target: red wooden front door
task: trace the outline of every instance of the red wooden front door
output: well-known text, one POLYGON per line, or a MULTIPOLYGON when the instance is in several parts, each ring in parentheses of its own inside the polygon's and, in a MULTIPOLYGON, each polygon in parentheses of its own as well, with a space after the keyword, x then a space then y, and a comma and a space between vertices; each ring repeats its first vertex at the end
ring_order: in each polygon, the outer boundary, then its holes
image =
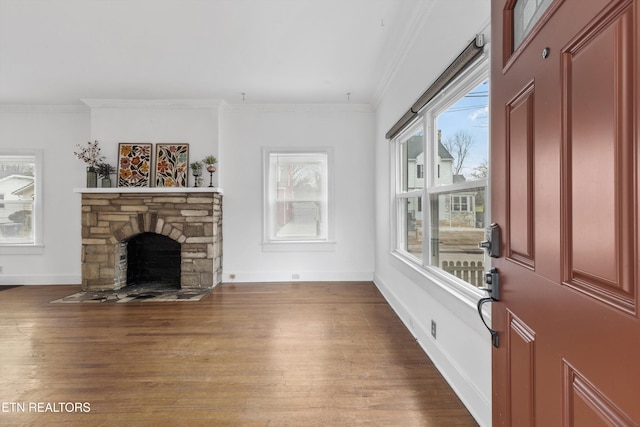
POLYGON ((492 218, 502 230, 500 256, 492 263, 498 270, 501 284, 500 301, 492 303, 492 327, 498 332, 500 343, 493 351, 493 426, 640 426, 640 210, 640 144, 640 0, 554 0, 535 22, 523 40, 514 46, 514 0, 492 0, 491 142, 492 176, 492 218))

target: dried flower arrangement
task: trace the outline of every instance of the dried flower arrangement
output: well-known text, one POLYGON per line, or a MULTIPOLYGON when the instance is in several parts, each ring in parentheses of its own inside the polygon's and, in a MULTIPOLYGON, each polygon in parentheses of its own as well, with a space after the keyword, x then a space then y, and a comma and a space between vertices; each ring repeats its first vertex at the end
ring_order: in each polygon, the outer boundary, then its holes
POLYGON ((78 151, 74 151, 74 155, 80 160, 81 160, 87 164, 89 168, 94 169, 97 164, 105 158, 104 156, 100 156, 101 150, 97 140, 93 142, 89 141, 86 147, 82 146, 79 144, 76 145, 78 151))

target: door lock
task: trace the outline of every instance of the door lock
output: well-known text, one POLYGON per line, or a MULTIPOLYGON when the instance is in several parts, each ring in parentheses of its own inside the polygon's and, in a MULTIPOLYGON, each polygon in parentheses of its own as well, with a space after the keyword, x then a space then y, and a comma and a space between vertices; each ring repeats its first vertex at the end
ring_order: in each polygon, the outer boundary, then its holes
POLYGON ((485 230, 485 240, 478 244, 479 248, 485 249, 490 257, 494 258, 498 258, 500 255, 500 229, 499 224, 493 223, 485 230))

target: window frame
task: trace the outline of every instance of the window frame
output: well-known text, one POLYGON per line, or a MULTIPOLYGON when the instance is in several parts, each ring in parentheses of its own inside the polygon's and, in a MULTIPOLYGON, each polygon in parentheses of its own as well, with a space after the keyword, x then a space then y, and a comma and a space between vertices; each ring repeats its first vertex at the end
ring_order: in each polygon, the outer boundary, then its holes
MULTIPOLYGON (((44 249, 43 238, 43 225, 44 221, 43 206, 43 155, 42 150, 36 149, 12 149, 4 148, 0 150, 0 158, 7 156, 26 156, 34 158, 34 188, 35 196, 32 202, 32 210, 33 218, 32 223, 33 229, 33 240, 29 242, 6 242, 0 241, 0 254, 5 255, 38 254, 42 254, 44 249)), ((8 204, 6 199, 3 203, 8 204)))
MULTIPOLYGON (((402 204, 408 197, 420 197, 423 203, 431 204, 431 197, 449 193, 485 188, 485 224, 490 217, 490 195, 489 178, 452 184, 436 185, 440 166, 434 160, 438 155, 437 151, 438 129, 435 125, 437 117, 475 87, 489 78, 489 64, 488 55, 483 55, 456 78, 417 114, 416 118, 394 137, 390 145, 391 207, 391 254, 430 280, 449 289, 453 289, 458 295, 471 301, 475 301, 484 296, 483 291, 435 265, 431 265, 432 254, 431 241, 431 208, 422 209, 422 258, 418 258, 405 250, 406 244, 404 233, 408 222, 403 218, 402 204), (424 176, 424 189, 407 192, 402 192, 402 143, 416 133, 421 128, 424 135, 423 141, 425 157, 424 176)), ((484 260, 485 270, 490 264, 490 260, 485 253, 484 260)), ((489 149, 487 162, 490 160, 490 146, 489 149)))
POLYGON ((334 164, 332 147, 263 147, 262 153, 263 177, 263 207, 262 248, 264 252, 285 251, 335 251, 334 230, 334 164), (271 234, 273 220, 271 207, 272 199, 271 183, 272 175, 270 158, 272 154, 281 154, 289 156, 307 156, 311 154, 318 154, 325 157, 324 179, 326 186, 321 203, 322 209, 322 224, 326 229, 320 238, 302 238, 298 239, 274 238, 271 234))
MULTIPOLYGON (((415 264, 424 264, 424 225, 421 239, 423 242, 422 259, 412 254, 408 250, 408 243, 406 233, 400 231, 408 230, 407 216, 405 206, 409 204, 411 199, 415 199, 419 207, 424 206, 425 185, 423 172, 423 188, 418 189, 406 190, 403 188, 407 183, 409 174, 403 168, 404 162, 403 147, 417 132, 422 131, 423 137, 423 146, 425 132, 424 125, 421 120, 414 120, 395 138, 392 144, 393 153, 391 157, 393 160, 392 169, 392 184, 391 188, 393 189, 392 200, 393 212, 392 216, 393 217, 391 230, 395 231, 392 240, 395 244, 392 249, 415 264)), ((424 208, 420 215, 424 218, 424 208)))

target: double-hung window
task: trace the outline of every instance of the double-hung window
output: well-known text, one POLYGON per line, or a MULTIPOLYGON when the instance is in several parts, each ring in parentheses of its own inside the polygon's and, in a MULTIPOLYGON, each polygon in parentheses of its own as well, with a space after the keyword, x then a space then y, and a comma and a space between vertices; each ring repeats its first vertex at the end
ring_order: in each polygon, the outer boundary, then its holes
POLYGON ((439 277, 448 277, 453 282, 479 287, 483 285, 483 275, 486 263, 485 254, 477 245, 484 239, 484 231, 487 225, 489 201, 487 194, 489 156, 488 149, 488 73, 486 60, 477 64, 457 78, 420 112, 419 117, 393 140, 395 193, 392 217, 395 223, 394 253, 427 270, 445 272, 439 277))
POLYGON ((42 228, 41 200, 40 181, 40 157, 39 152, 8 152, 2 151, 0 155, 0 249, 1 253, 11 253, 22 248, 34 247, 41 244, 42 228))
POLYGON ((331 149, 327 148, 294 149, 266 148, 263 150, 264 172, 264 207, 263 248, 269 250, 278 247, 282 248, 286 244, 297 244, 296 249, 300 248, 299 244, 305 244, 307 248, 331 242, 332 230, 331 212, 332 210, 331 149))

